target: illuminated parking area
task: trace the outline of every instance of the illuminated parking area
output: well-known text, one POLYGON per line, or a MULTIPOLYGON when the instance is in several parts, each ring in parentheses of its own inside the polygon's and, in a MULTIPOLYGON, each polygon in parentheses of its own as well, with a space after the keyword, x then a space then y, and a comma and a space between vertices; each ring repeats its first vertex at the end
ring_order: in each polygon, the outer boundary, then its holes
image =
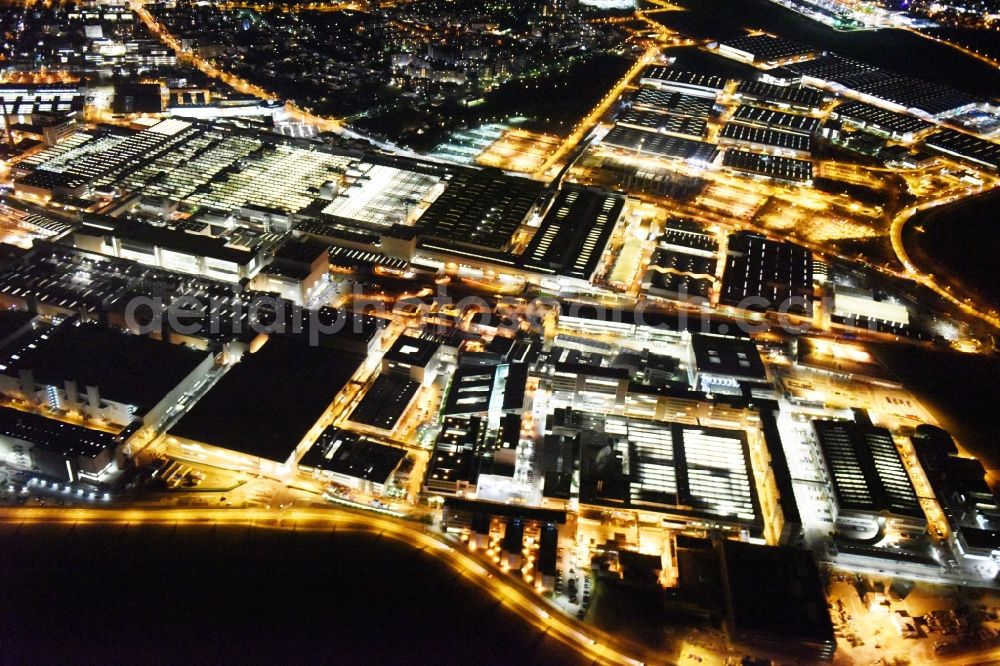
POLYGON ((139 170, 125 181, 143 188, 144 195, 166 197, 177 200, 185 200, 214 179, 219 173, 235 164, 261 146, 260 140, 237 135, 228 135, 220 131, 209 130, 202 133, 188 142, 139 170))
POLYGON ((86 151, 101 150, 109 143, 113 143, 124 138, 112 136, 108 137, 102 137, 99 131, 90 132, 86 131, 78 131, 39 152, 29 156, 19 161, 18 166, 22 168, 34 168, 44 164, 51 170, 58 171, 65 164, 70 161, 77 155, 82 154, 86 151), (94 145, 84 147, 87 143, 97 141, 102 138, 106 140, 101 147, 94 145))
POLYGON ((428 205, 442 190, 440 177, 389 166, 361 163, 351 169, 358 174, 351 182, 347 183, 333 201, 323 209, 323 213, 347 219, 385 226, 408 222, 420 209, 418 204, 428 205))
POLYGON ((246 167, 220 182, 212 182, 210 192, 196 194, 191 197, 191 202, 224 210, 232 210, 248 205, 297 212, 313 202, 320 187, 331 180, 337 180, 351 163, 351 158, 310 149, 305 149, 285 144, 279 144, 271 150, 250 158, 246 167))

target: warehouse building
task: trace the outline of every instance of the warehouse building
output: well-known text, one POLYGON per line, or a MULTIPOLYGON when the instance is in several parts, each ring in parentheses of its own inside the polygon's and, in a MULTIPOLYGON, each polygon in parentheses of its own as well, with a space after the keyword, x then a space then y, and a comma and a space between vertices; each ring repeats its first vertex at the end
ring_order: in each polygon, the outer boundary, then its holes
POLYGON ((168 442, 179 447, 189 454, 197 453, 224 462, 224 466, 274 476, 280 476, 291 472, 297 459, 311 447, 332 418, 331 409, 347 400, 344 388, 357 379, 365 361, 362 355, 327 347, 308 345, 284 336, 274 335, 252 353, 247 353, 201 397, 168 432, 168 442))
POLYGON ((55 326, 34 328, 9 343, 3 350, 0 365, 0 393, 65 414, 123 427, 135 422, 156 424, 177 401, 201 379, 215 363, 214 354, 126 333, 97 324, 68 319, 55 326))
POLYGON ((840 534, 848 538, 876 542, 887 530, 896 530, 921 532, 926 529, 927 520, 891 434, 888 430, 847 421, 813 420, 813 427, 833 491, 835 520, 840 534))

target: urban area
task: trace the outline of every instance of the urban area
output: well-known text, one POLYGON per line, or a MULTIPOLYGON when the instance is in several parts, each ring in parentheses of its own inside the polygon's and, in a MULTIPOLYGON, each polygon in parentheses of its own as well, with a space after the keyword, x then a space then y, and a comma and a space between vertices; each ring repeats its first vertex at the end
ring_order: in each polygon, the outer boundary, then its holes
MULTIPOLYGON (((729 10, 710 0, 363 0, 357 2, 8 0, 0 6, 0 543, 30 554, 33 530, 55 530, 58 551, 70 551, 89 527, 248 525, 255 531, 369 531, 428 552, 517 617, 525 663, 548 641, 584 664, 1000 664, 1000 499, 992 470, 1000 467, 1000 299, 995 290, 997 215, 1000 208, 1000 7, 995 0, 737 0, 729 10), (994 226, 948 252, 986 273, 985 288, 931 257, 933 225, 960 224, 968 204, 982 205, 994 226)), ((450 663, 507 663, 468 649, 450 663)), ((444 663, 410 653, 393 663, 444 663)), ((372 632, 406 632, 389 621, 372 632)))

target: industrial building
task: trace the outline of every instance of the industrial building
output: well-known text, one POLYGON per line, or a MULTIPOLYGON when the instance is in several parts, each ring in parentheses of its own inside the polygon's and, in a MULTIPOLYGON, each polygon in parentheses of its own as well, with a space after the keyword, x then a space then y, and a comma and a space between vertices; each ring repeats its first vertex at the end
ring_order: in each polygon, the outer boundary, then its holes
POLYGON ((452 355, 436 336, 428 335, 411 335, 404 333, 398 337, 393 344, 382 356, 382 371, 387 374, 391 373, 405 375, 418 384, 430 383, 436 376, 440 365, 447 357, 452 355))
POLYGON ((857 320, 879 322, 902 326, 907 326, 910 322, 910 316, 906 305, 887 296, 852 287, 837 285, 833 287, 833 315, 848 320, 857 320))
POLYGON ((831 117, 836 118, 846 125, 855 127, 893 140, 910 142, 936 125, 925 120, 903 113, 891 111, 874 105, 854 101, 841 104, 835 107, 831 112, 831 117))
POLYGON ((253 276, 261 262, 255 251, 231 246, 223 239, 103 216, 89 216, 72 234, 73 247, 113 257, 132 260, 150 266, 232 282, 253 276))
POLYGON ((314 293, 326 285, 330 269, 330 248, 324 244, 313 240, 302 240, 288 239, 274 253, 270 262, 260 270, 251 283, 254 288, 266 292, 275 292, 292 302, 300 305, 305 304, 314 293))
POLYGON ((59 324, 34 328, 8 343, 0 352, 0 393, 40 407, 44 406, 58 413, 123 427, 135 422, 157 424, 179 398, 207 373, 214 363, 214 354, 126 333, 94 323, 82 323, 74 319, 68 319, 59 324))
POLYGON ((786 39, 767 34, 755 34, 724 41, 718 45, 718 54, 746 63, 772 68, 792 62, 809 59, 815 55, 816 51, 813 47, 786 39))
POLYGON ((831 661, 837 642, 828 609, 822 576, 809 551, 786 547, 763 546, 726 540, 720 546, 726 628, 729 639, 735 645, 791 659, 806 659, 810 661, 831 661))
POLYGON ((935 153, 967 162, 996 171, 1000 170, 1000 144, 950 129, 943 129, 933 134, 924 141, 924 146, 935 153))
POLYGON ((892 436, 888 430, 847 421, 814 420, 812 424, 823 458, 828 478, 832 486, 834 503, 834 517, 841 535, 848 539, 878 541, 887 529, 921 532, 927 527, 927 520, 892 436))
POLYGON ((698 333, 691 336, 692 352, 694 357, 695 379, 695 388, 708 393, 724 393, 741 395, 740 382, 756 383, 766 381, 767 375, 759 352, 752 338, 698 333))
POLYGON ((300 472, 345 486, 369 495, 383 496, 406 456, 406 450, 378 442, 367 437, 338 428, 327 427, 297 463, 300 472))
POLYGON ((0 407, 0 462, 12 467, 68 483, 84 482, 94 484, 105 484, 117 477, 123 444, 135 429, 126 429, 116 434, 90 428, 7 407, 0 407))
POLYGON ((729 235, 726 265, 723 273, 720 303, 756 311, 774 311, 808 316, 812 313, 813 285, 812 254, 805 248, 786 241, 774 241, 753 233, 740 232, 729 235))
POLYGON ((674 220, 666 223, 663 235, 658 238, 647 270, 641 280, 641 286, 649 295, 674 300, 687 301, 693 299, 708 302, 710 291, 715 282, 715 275, 718 259, 719 243, 717 238, 695 223, 685 220, 674 220))
POLYGON ((617 125, 602 138, 603 144, 625 151, 637 158, 644 156, 680 160, 707 165, 713 162, 718 152, 717 147, 711 143, 670 135, 636 129, 622 125, 617 125))
POLYGON ((811 161, 775 155, 769 155, 730 148, 725 151, 722 162, 723 167, 742 174, 761 177, 776 181, 798 184, 810 184, 813 178, 813 166, 811 161))
POLYGON ((820 123, 818 118, 747 105, 739 105, 731 117, 732 121, 742 124, 751 126, 778 130, 810 136, 818 130, 820 123))
POLYGON ((777 85, 759 81, 748 80, 740 82, 737 86, 734 97, 741 103, 748 103, 760 106, 765 105, 802 112, 811 112, 816 110, 823 104, 823 94, 820 90, 793 85, 777 85))
POLYGON ((947 520, 951 537, 957 552, 967 562, 985 566, 985 576, 995 576, 1000 567, 1000 503, 987 481, 987 472, 978 460, 960 455, 954 440, 947 432, 937 427, 925 424, 917 427, 911 438, 920 465, 947 520))
POLYGON ((347 422, 360 429, 391 437, 404 416, 413 404, 421 385, 406 375, 398 373, 379 374, 367 390, 361 400, 347 418, 347 422))
MULTIPOLYGON (((579 502, 583 506, 640 514, 642 523, 653 525, 682 524, 694 529, 716 530, 764 541, 765 521, 761 508, 751 451, 744 431, 575 412, 555 420, 551 434, 565 438, 579 459, 579 502)), ((569 473, 553 470, 546 478, 546 495, 554 488, 559 475, 569 473)))
POLYGON ((801 133, 748 125, 741 122, 729 122, 724 125, 719 135, 719 146, 725 146, 730 145, 748 147, 758 150, 768 151, 792 156, 803 157, 809 156, 812 150, 812 142, 809 136, 801 133))
POLYGON ((677 92, 697 97, 713 99, 725 88, 726 80, 718 76, 688 71, 680 70, 658 65, 651 65, 645 69, 640 77, 641 85, 661 90, 677 92))
POLYGON ((623 214, 625 197, 621 195, 575 185, 567 185, 560 192, 546 214, 521 258, 521 264, 525 269, 536 273, 553 275, 588 286, 595 276, 609 240, 623 214))
POLYGON ((224 460, 226 466, 266 474, 275 475, 290 471, 296 460, 309 449, 326 426, 331 416, 330 409, 346 399, 342 392, 363 368, 364 358, 358 354, 321 346, 310 346, 284 336, 273 335, 255 351, 243 355, 184 415, 168 432, 168 441, 186 451, 202 453, 212 459, 224 460))
POLYGON ((447 245, 464 245, 494 250, 506 250, 510 248, 514 235, 537 209, 544 185, 531 179, 508 176, 499 171, 464 169, 451 175, 444 192, 439 194, 415 223, 416 231, 447 245))

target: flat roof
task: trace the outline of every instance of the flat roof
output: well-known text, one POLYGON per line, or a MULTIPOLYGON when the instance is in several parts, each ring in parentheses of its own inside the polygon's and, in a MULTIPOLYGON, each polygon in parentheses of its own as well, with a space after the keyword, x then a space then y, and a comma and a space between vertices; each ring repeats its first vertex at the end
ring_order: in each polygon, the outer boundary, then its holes
POLYGON ((883 428, 865 427, 851 421, 814 420, 813 425, 823 455, 829 469, 834 492, 840 510, 858 511, 876 514, 884 511, 892 514, 921 519, 925 516, 890 432, 883 428))
POLYGON ((747 338, 695 333, 692 337, 692 345, 698 372, 754 379, 766 379, 766 372, 759 352, 752 338, 747 338))
POLYGON ((810 137, 804 134, 748 125, 737 122, 729 122, 724 125, 719 137, 738 144, 764 146, 772 147, 804 153, 809 153, 813 147, 810 137))
POLYGON ((797 340, 796 362, 804 366, 825 371, 889 381, 895 381, 893 377, 874 355, 870 353, 862 345, 842 342, 833 342, 827 339, 799 336, 797 340))
POLYGON ((300 442, 321 417, 364 360, 362 355, 322 346, 311 346, 283 336, 272 336, 255 352, 245 354, 181 419, 170 431, 171 435, 216 446, 276 462, 285 462, 300 442))
POLYGON ((446 497, 443 504, 447 510, 474 513, 480 513, 495 516, 541 522, 546 523, 562 524, 566 523, 566 512, 561 510, 538 508, 519 505, 514 505, 475 499, 452 497, 446 497))
POLYGON ((253 252, 227 246, 224 239, 197 234, 102 216, 99 220, 93 218, 85 219, 83 225, 73 233, 94 236, 113 236, 120 239, 124 249, 151 252, 154 247, 200 257, 208 257, 241 265, 251 264, 255 256, 253 252))
POLYGON ((708 232, 702 225, 687 219, 674 219, 665 223, 664 232, 657 240, 657 246, 669 245, 686 248, 715 255, 719 249, 719 243, 717 237, 713 234, 708 232))
POLYGON ((78 322, 71 319, 53 327, 36 329, 28 336, 23 336, 3 351, 3 374, 16 377, 21 370, 31 370, 36 383, 62 388, 66 380, 75 380, 82 397, 88 385, 98 387, 102 399, 135 406, 139 415, 154 407, 200 365, 211 353, 112 329, 99 324, 78 322))
POLYGON ((78 456, 93 458, 121 442, 117 435, 47 418, 40 415, 0 406, 0 434, 32 443, 45 450, 65 456, 78 456))
POLYGON ((832 653, 836 641, 820 573, 811 553, 805 550, 786 547, 756 545, 732 540, 722 540, 722 560, 728 621, 733 632, 747 637, 784 643, 794 650, 796 643, 827 646, 832 653))
POLYGON ((396 363, 414 367, 426 367, 441 346, 440 341, 424 336, 408 335, 404 333, 399 336, 390 348, 383 356, 383 362, 396 363))
POLYGON ((813 266, 811 253, 807 248, 785 241, 774 241, 753 233, 737 232, 730 235, 728 241, 728 255, 723 275, 720 302, 753 310, 777 310, 785 307, 791 313, 810 313, 813 290, 813 266))
POLYGON ((771 61, 810 54, 815 52, 815 48, 805 44, 767 34, 760 34, 756 35, 749 35, 725 41, 719 45, 751 55, 755 61, 771 61))
POLYGON ((419 389, 420 384, 401 374, 390 373, 380 375, 370 387, 347 419, 352 422, 387 431, 393 430, 419 389))
POLYGON ((903 134, 919 132, 932 127, 933 124, 910 115, 896 112, 861 102, 851 101, 836 106, 830 114, 837 118, 849 120, 887 132, 903 134))
POLYGON ((422 171, 364 161, 352 164, 343 186, 331 202, 323 208, 323 213, 341 218, 385 226, 404 221, 410 208, 428 197, 441 178, 441 174, 427 174, 422 171))
POLYGON ((820 120, 814 117, 788 113, 760 107, 747 105, 740 105, 733 114, 732 119, 745 124, 778 129, 804 134, 812 134, 819 128, 820 120))
POLYGON ((481 448, 485 440, 486 423, 482 418, 475 416, 470 417, 464 416, 449 416, 445 415, 443 420, 441 429, 435 442, 435 451, 452 451, 464 449, 476 449, 481 448))
POLYGON ((427 471, 425 477, 425 484, 429 486, 435 483, 454 483, 462 481, 474 484, 478 478, 480 471, 481 458, 479 454, 467 449, 450 450, 446 449, 435 449, 432 453, 427 465, 427 471))
POLYGON ((616 125, 603 137, 602 142, 611 146, 635 152, 637 157, 651 156, 689 161, 699 161, 707 163, 713 161, 718 151, 716 144, 638 129, 621 125, 616 125))
POLYGON ((488 411, 493 393, 498 366, 470 366, 466 365, 458 368, 451 381, 448 395, 442 410, 443 415, 458 415, 484 413, 488 411))
POLYGON ((333 427, 327 427, 299 462, 300 465, 377 483, 385 483, 406 455, 406 450, 376 442, 359 434, 333 427))
POLYGON ((617 119, 617 123, 623 125, 645 130, 678 135, 698 139, 703 138, 707 131, 707 123, 704 118, 684 116, 632 108, 626 111, 617 119))
POLYGON ((590 280, 597 268, 609 239, 624 209, 625 199, 622 195, 571 184, 562 189, 546 214, 521 258, 522 265, 529 270, 586 280, 590 280))
POLYGON ((310 238, 294 238, 290 237, 274 251, 274 259, 277 261, 310 265, 329 251, 328 245, 310 238))
POLYGON ((722 166, 741 172, 792 182, 805 182, 813 179, 813 170, 811 161, 781 156, 766 155, 730 148, 724 152, 722 166))
POLYGON ((643 419, 589 415, 603 425, 603 432, 580 423, 581 455, 580 502, 675 514, 699 519, 710 518, 759 530, 763 526, 746 436, 743 431, 704 427, 643 419))
POLYGON ((714 91, 719 93, 725 86, 727 80, 719 76, 677 69, 659 65, 650 65, 643 72, 640 78, 641 82, 652 81, 658 84, 669 86, 673 85, 714 91))
POLYGON ((498 170, 488 169, 481 170, 461 169, 452 176, 445 189, 416 221, 415 226, 422 234, 436 238, 442 243, 478 246, 498 250, 507 248, 515 232, 538 203, 545 184, 526 178, 509 176, 498 170))
POLYGON ((805 108, 818 108, 823 99, 823 92, 814 89, 797 86, 783 86, 757 81, 742 81, 737 86, 736 93, 740 98, 760 102, 767 102, 805 108))
POLYGON ((657 268, 672 272, 707 278, 714 276, 716 264, 716 258, 682 252, 672 249, 656 248, 650 260, 650 268, 657 268))
POLYGON ((18 336, 29 331, 28 326, 38 315, 35 313, 22 310, 15 310, 5 309, 0 311, 0 345, 5 345, 14 342, 18 336))
POLYGON ((672 295, 676 294, 680 296, 708 299, 713 284, 711 280, 687 275, 653 270, 647 272, 644 281, 649 280, 647 290, 656 295, 656 292, 662 292, 672 295))
POLYGON ((836 84, 848 90, 909 109, 918 109, 931 115, 941 115, 953 110, 976 103, 977 99, 945 85, 913 78, 832 53, 828 53, 810 61, 790 64, 785 66, 787 70, 828 83, 836 84))
POLYGON ((711 112, 713 105, 712 100, 685 94, 680 92, 660 90, 649 88, 641 88, 636 94, 634 100, 634 107, 641 109, 648 109, 659 113, 705 119, 711 112))
POLYGON ((936 133, 925 140, 924 145, 938 153, 942 153, 963 159, 996 170, 1000 169, 1000 144, 953 130, 945 129, 936 133))

